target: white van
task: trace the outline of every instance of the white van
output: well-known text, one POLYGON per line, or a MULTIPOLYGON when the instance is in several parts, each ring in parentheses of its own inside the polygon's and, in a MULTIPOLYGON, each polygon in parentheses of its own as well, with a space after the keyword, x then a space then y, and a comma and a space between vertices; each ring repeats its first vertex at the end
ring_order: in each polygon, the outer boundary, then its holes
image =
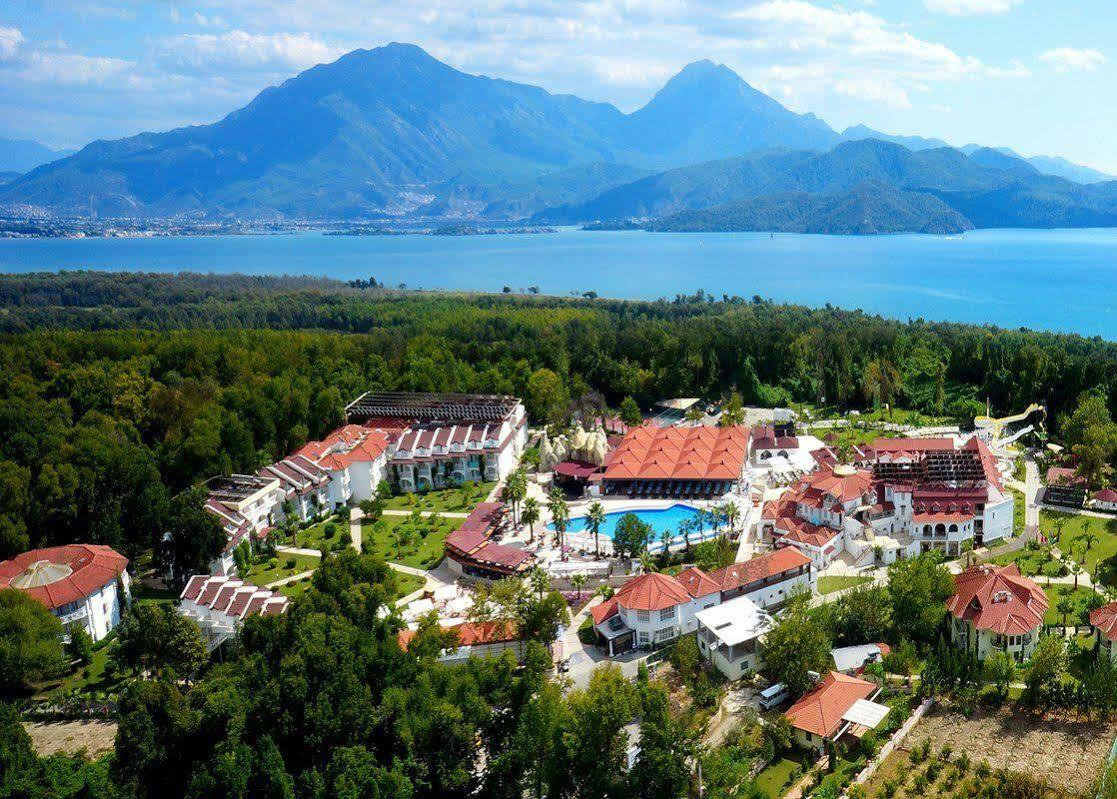
POLYGON ((771 710, 783 703, 788 697, 788 692, 783 683, 777 683, 762 691, 759 696, 759 705, 764 710, 771 710))

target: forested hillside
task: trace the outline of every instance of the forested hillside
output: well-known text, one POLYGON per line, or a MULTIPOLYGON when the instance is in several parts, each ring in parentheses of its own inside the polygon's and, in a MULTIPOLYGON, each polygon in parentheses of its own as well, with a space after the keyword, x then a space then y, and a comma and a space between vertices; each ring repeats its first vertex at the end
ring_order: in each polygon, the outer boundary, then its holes
POLYGON ((170 498, 196 481, 221 472, 255 470, 341 422, 345 402, 366 389, 505 392, 525 397, 532 419, 554 421, 632 397, 645 406, 664 396, 720 396, 736 388, 749 403, 824 402, 842 407, 864 407, 866 396, 967 422, 990 401, 994 410, 1018 410, 1033 401, 1046 402, 1056 414, 1090 388, 1117 395, 1117 346, 1101 339, 920 321, 898 322, 856 312, 777 305, 761 300, 698 295, 654 302, 400 292, 315 279, 75 273, 0 277, 0 370, 0 556, 35 545, 80 540, 108 543, 130 553, 149 547, 162 530, 170 498))

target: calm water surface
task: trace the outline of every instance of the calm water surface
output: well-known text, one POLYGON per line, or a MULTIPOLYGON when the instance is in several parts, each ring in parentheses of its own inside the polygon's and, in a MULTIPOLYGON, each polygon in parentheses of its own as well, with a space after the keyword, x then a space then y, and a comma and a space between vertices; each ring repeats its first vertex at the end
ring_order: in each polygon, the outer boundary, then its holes
POLYGON ((370 276, 390 284, 406 283, 411 288, 499 291, 506 285, 516 290, 536 285, 545 293, 562 294, 592 290, 605 297, 657 298, 704 289, 709 293, 764 297, 816 306, 828 303, 904 319, 918 317, 1071 331, 1117 337, 1117 229, 1037 231, 991 230, 950 237, 922 236, 846 237, 785 234, 664 234, 564 230, 554 234, 453 237, 415 236, 352 237, 315 234, 131 239, 52 239, 0 240, 0 272, 75 269, 226 272, 322 275, 344 280, 370 276))

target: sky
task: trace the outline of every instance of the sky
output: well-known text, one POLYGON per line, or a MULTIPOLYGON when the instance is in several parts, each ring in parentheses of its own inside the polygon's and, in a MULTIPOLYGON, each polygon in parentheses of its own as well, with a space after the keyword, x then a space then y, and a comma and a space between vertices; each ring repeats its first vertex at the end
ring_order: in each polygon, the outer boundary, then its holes
POLYGON ((92 140, 215 121, 248 101, 265 87, 355 48, 371 48, 393 41, 415 43, 460 70, 530 83, 635 110, 687 62, 704 58, 723 63, 797 112, 813 111, 837 129, 861 122, 884 132, 939 137, 953 144, 1007 145, 1026 155, 1057 154, 1117 175, 1117 0, 848 0, 842 4, 810 0, 425 0, 239 0, 181 3, 170 0, 6 0, 0 6, 0 136, 35 139, 53 147, 79 147, 92 140))

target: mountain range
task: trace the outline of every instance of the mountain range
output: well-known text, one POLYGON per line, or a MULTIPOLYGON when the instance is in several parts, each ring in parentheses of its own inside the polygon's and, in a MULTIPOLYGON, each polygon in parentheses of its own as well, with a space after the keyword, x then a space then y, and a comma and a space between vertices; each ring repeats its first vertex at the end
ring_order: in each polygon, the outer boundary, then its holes
POLYGON ((793 229, 814 232, 947 232, 975 227, 1117 224, 1117 183, 1094 171, 1055 159, 1024 159, 1009 150, 974 147, 956 150, 936 140, 888 136, 860 126, 838 133, 814 115, 794 113, 726 68, 704 60, 688 65, 639 110, 626 114, 612 106, 517 83, 459 72, 413 45, 395 44, 355 51, 270 88, 216 123, 95 143, 0 184, 0 208, 80 216, 92 211, 102 216, 408 221, 423 218, 568 222, 640 219, 653 229, 793 229))
POLYGON ((36 141, 0 137, 0 173, 23 173, 43 164, 65 157, 73 153, 73 150, 59 150, 53 149, 36 141))

